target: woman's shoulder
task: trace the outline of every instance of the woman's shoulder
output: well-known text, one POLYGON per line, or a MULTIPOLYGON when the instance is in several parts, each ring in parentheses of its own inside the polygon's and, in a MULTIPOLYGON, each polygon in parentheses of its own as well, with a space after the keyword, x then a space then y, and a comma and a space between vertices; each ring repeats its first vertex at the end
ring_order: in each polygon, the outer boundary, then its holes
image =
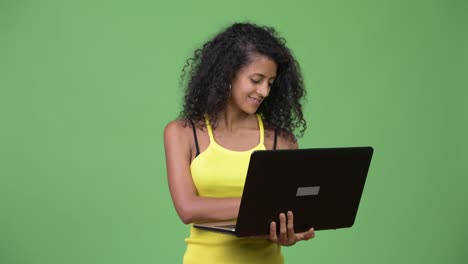
POLYGON ((194 124, 197 129, 204 127, 205 127, 205 123, 200 121, 201 122, 193 122, 189 120, 183 119, 177 119, 172 121, 170 121, 166 126, 164 131, 177 132, 192 131, 194 124))
POLYGON ((174 132, 179 133, 185 130, 189 127, 190 122, 186 121, 188 120, 179 119, 175 119, 177 120, 170 121, 165 127, 164 131, 167 132, 174 132))
POLYGON ((281 130, 277 132, 278 136, 277 137, 277 149, 297 149, 298 147, 298 143, 297 139, 294 134, 288 131, 285 131, 281 130))
POLYGON ((182 140, 192 136, 193 134, 193 127, 195 124, 195 127, 197 131, 198 134, 200 130, 201 129, 199 128, 203 126, 202 122, 200 122, 194 123, 188 120, 182 119, 178 119, 171 121, 165 126, 164 133, 164 138, 174 138, 180 140, 182 140))
POLYGON ((166 151, 176 151, 180 154, 177 155, 183 155, 187 154, 187 158, 193 159, 196 155, 198 149, 204 150, 209 143, 208 136, 203 132, 207 130, 200 129, 200 126, 202 126, 201 122, 193 123, 187 120, 182 119, 178 119, 170 122, 165 126, 164 133, 164 144, 166 151), (198 138, 198 148, 193 138, 198 138), (196 132, 194 133, 194 123, 196 132))
POLYGON ((275 129, 274 127, 270 126, 267 124, 265 124, 265 146, 269 149, 273 149, 275 135, 276 133, 276 149, 297 149, 298 147, 298 143, 297 139, 294 135, 294 134, 290 132, 283 129, 275 129))
POLYGON ((192 131, 191 124, 189 121, 181 119, 178 119, 171 121, 165 126, 164 131, 164 140, 165 142, 173 140, 183 140, 188 137, 186 136, 192 131))

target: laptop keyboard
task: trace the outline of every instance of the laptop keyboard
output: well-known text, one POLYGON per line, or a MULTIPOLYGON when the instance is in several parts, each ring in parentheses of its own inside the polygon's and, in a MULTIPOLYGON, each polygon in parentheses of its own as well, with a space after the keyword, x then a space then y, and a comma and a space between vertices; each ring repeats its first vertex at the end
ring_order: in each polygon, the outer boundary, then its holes
POLYGON ((235 230, 236 225, 235 224, 232 224, 228 225, 221 225, 216 227, 218 227, 231 229, 235 230))

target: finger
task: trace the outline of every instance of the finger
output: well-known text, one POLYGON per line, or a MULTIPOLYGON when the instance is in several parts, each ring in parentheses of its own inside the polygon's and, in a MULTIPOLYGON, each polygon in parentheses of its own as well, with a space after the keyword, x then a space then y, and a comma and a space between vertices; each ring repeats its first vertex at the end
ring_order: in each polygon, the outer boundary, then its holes
POLYGON ((312 228, 308 230, 308 231, 300 233, 295 234, 296 240, 296 242, 302 240, 308 240, 314 237, 315 236, 314 229, 312 228))
POLYGON ((293 242, 295 242, 294 222, 293 213, 290 211, 288 211, 287 214, 287 219, 288 217, 287 224, 287 233, 288 241, 293 242))
POLYGON ((280 221, 280 230, 279 241, 282 243, 284 243, 287 239, 286 219, 286 217, 284 213, 282 213, 279 215, 280 221))
POLYGON ((310 228, 312 229, 309 229, 307 236, 307 240, 310 239, 314 238, 315 236, 315 232, 314 228, 310 228))
POLYGON ((270 240, 276 243, 278 241, 277 234, 276 229, 277 231, 276 225, 276 221, 275 223, 274 221, 270 223, 270 240))
POLYGON ((306 232, 303 233, 303 240, 307 240, 311 239, 315 237, 315 233, 313 228, 310 229, 306 232))

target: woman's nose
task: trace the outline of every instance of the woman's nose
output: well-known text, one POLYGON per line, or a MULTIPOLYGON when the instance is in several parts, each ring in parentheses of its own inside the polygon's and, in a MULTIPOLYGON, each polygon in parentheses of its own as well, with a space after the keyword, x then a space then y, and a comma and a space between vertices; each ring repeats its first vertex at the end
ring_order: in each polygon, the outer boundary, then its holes
POLYGON ((267 97, 269 93, 270 89, 270 86, 268 82, 266 82, 259 85, 259 87, 257 89, 257 93, 262 96, 265 97, 267 97))

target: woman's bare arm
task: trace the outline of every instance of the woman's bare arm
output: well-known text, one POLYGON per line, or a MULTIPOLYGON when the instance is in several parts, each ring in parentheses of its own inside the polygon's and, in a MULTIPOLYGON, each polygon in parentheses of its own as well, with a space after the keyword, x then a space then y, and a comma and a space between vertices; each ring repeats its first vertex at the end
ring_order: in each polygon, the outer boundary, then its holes
POLYGON ((174 205, 177 212, 182 221, 186 224, 197 222, 218 221, 228 220, 237 218, 240 202, 240 198, 211 198, 198 196, 190 171, 191 153, 191 149, 193 137, 191 128, 183 125, 183 121, 180 120, 169 123, 164 130, 164 141, 167 173, 169 188, 174 205))

